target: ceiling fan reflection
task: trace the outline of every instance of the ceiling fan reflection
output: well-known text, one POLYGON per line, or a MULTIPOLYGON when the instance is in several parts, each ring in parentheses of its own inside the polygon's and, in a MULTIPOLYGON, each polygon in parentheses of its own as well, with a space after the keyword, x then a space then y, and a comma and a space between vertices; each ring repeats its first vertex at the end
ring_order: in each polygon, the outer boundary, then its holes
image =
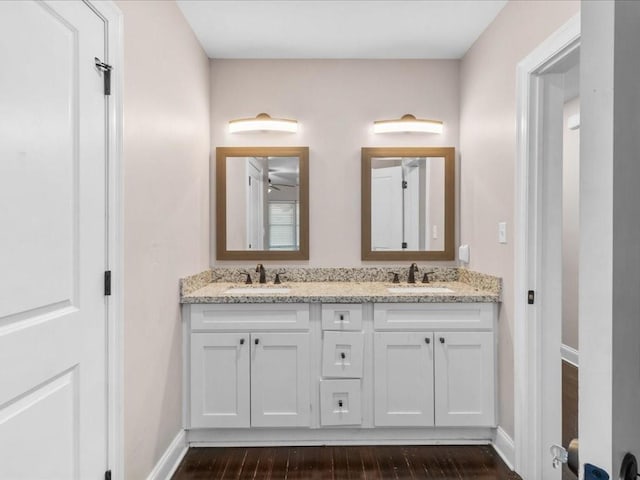
POLYGON ((273 183, 271 179, 268 180, 269 186, 269 191, 274 190, 279 191, 282 189, 279 187, 294 188, 298 187, 298 185, 279 183, 273 183))

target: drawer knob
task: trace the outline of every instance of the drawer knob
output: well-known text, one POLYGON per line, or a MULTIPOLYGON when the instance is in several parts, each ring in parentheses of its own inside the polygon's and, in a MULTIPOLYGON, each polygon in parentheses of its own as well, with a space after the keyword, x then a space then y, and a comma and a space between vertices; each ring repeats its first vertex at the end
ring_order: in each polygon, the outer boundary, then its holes
POLYGON ((341 352, 340 355, 341 359, 345 360, 344 359, 346 358, 346 354, 343 352, 341 352))
POLYGON ((439 339, 441 344, 444 344, 445 342, 445 341, 444 337, 440 337, 440 339, 439 339))
POLYGON ((244 337, 243 339, 242 337, 240 340, 240 345, 244 345, 245 341, 244 337))
POLYGON ((428 338, 425 338, 425 342, 426 344, 430 344, 430 338, 426 337, 428 338))
POLYGON ((339 316, 339 320, 342 321, 344 321, 344 314, 340 314, 339 316))
POLYGON ((255 345, 258 345, 259 344, 259 340, 257 337, 254 341, 255 345))
POLYGON ((339 400, 338 403, 339 408, 342 408, 343 406, 343 401, 341 400, 339 400))

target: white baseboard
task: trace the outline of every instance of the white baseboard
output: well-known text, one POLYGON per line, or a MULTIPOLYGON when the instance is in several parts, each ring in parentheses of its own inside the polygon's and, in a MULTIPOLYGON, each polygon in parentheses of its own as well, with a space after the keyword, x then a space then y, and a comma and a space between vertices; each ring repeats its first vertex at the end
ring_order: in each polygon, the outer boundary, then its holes
POLYGON ((232 429, 195 429, 187 431, 187 443, 192 447, 211 446, 268 446, 339 445, 401 445, 474 444, 490 444, 495 436, 493 428, 483 427, 438 427, 413 428, 399 427, 371 428, 352 428, 336 427, 315 429, 288 428, 232 429))
POLYGON ((169 480, 179 465, 188 450, 188 446, 186 442, 185 430, 181 430, 176 436, 155 466, 147 478, 147 480, 169 480))
POLYGON ((562 343, 561 348, 561 356, 563 360, 569 363, 578 368, 579 368, 579 352, 573 348, 562 343))
POLYGON ((500 427, 498 427, 495 433, 495 437, 493 441, 493 446, 495 450, 505 463, 511 470, 514 470, 515 458, 515 447, 513 439, 500 427))

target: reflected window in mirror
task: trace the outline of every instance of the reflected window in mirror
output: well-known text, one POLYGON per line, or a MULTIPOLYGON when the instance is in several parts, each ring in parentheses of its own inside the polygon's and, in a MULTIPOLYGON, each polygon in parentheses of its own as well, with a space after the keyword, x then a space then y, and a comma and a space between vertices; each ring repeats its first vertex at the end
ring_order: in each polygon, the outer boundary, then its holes
POLYGON ((362 260, 454 260, 454 198, 455 152, 453 148, 363 148, 362 153, 362 260))
POLYGON ((280 260, 293 259, 308 259, 308 147, 230 147, 217 149, 216 181, 217 187, 217 258, 233 260, 268 259, 280 260))

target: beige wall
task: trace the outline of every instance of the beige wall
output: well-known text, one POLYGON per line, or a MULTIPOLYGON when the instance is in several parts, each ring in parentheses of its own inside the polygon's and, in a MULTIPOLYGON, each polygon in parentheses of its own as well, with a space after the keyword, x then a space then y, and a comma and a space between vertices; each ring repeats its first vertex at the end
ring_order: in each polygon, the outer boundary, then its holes
MULTIPOLYGON (((360 148, 367 146, 458 146, 459 130, 459 60, 211 60, 211 134, 212 148, 220 146, 297 146, 310 146, 310 229, 311 254, 308 264, 312 266, 358 266, 362 264, 360 257, 360 187, 361 177, 360 148), (419 117, 444 120, 444 135, 404 134, 374 135, 372 131, 373 120, 397 118, 406 113, 412 113, 419 117), (267 133, 229 134, 227 122, 232 119, 253 116, 264 111, 275 117, 294 118, 300 122, 299 134, 267 133)), ((216 235, 212 226, 212 239, 216 235)))
POLYGON ((563 251, 562 292, 562 343, 574 349, 578 350, 578 335, 579 331, 578 312, 579 308, 578 289, 579 278, 578 271, 580 234, 579 229, 579 185, 580 157, 579 153, 580 129, 570 130, 567 124, 569 117, 579 113, 579 98, 574 98, 565 104, 563 114, 563 218, 562 247, 563 251))
POLYGON ((146 477, 182 426, 181 323, 179 311, 178 278, 205 269, 208 264, 208 231, 209 81, 208 60, 175 3, 163 1, 118 1, 124 20, 124 112, 125 318, 124 401, 126 478, 138 480, 146 477))
POLYGON ((504 281, 504 292, 499 321, 499 423, 510 436, 514 431, 513 313, 514 309, 513 286, 514 254, 513 228, 514 218, 514 184, 516 141, 516 115, 515 76, 517 63, 579 10, 579 1, 522 1, 510 1, 462 59, 460 99, 461 159, 461 242, 471 245, 471 269, 500 276, 504 281), (508 244, 499 244, 497 240, 497 224, 506 220, 508 227, 508 244))

